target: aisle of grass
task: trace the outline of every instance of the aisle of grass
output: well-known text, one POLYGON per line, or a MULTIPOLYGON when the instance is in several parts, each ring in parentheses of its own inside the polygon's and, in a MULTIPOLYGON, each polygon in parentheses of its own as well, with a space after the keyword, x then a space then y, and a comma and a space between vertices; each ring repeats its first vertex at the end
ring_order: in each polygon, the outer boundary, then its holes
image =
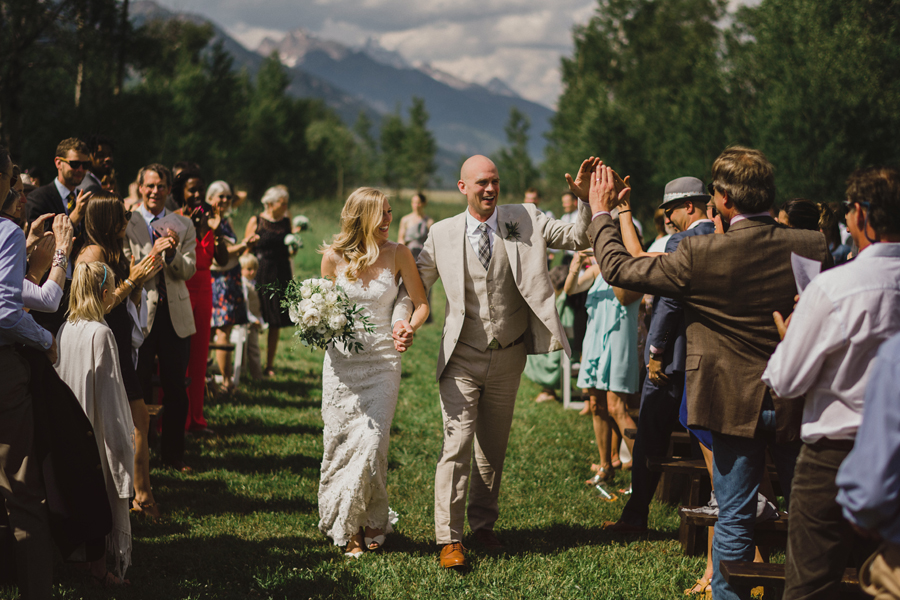
MULTIPOLYGON (((491 598, 677 598, 703 570, 702 559, 683 557, 677 541, 677 518, 672 507, 654 505, 650 520, 655 533, 630 543, 601 532, 599 524, 617 517, 625 500, 606 503, 583 485, 595 450, 590 421, 554 403, 535 405, 536 386, 523 379, 507 456, 497 529, 508 549, 497 556, 472 551, 473 570, 464 576, 439 569, 433 529, 433 476, 442 440, 439 402, 433 367, 443 319, 444 292, 438 287, 433 295, 435 322, 422 329, 413 350, 404 357, 400 399, 392 430, 388 482, 392 506, 401 518, 383 553, 350 562, 317 529, 317 485, 321 451, 320 384, 322 353, 291 347, 289 331, 283 331, 276 379, 245 383, 232 399, 209 402, 206 415, 218 438, 188 440, 187 459, 196 471, 191 477, 155 467, 152 474, 156 496, 166 516, 159 524, 134 521, 134 565, 128 573, 133 585, 112 595, 122 599, 359 598, 387 599, 448 597, 491 598)), ((318 273, 317 242, 335 231, 340 204, 323 202, 291 208, 310 217, 313 225, 295 265, 295 276, 308 277, 318 273)), ((74 572, 62 568, 57 579, 60 598, 104 598, 110 595, 74 572)), ((432 212, 438 219, 461 211, 462 205, 432 205, 432 212)), ((627 486, 628 474, 618 476, 615 487, 627 486)), ((395 225, 406 206, 396 206, 395 225)))

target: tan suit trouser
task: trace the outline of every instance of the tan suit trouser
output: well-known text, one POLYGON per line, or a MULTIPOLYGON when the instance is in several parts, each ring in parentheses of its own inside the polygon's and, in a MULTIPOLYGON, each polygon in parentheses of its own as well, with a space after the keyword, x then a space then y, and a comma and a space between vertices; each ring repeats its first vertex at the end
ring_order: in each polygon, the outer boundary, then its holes
POLYGON ((22 597, 29 600, 50 598, 52 594, 52 576, 53 558, 45 496, 39 465, 33 455, 34 428, 31 397, 29 391, 30 370, 26 362, 9 346, 0 346, 0 457, 0 491, 5 501, 7 514, 16 539, 15 549, 17 578, 22 597))
POLYGON ((900 598, 900 545, 886 541, 866 562, 860 571, 859 577, 862 589, 867 593, 874 596, 876 600, 888 600, 900 598))
POLYGON ((498 517, 498 498, 503 467, 518 387, 526 360, 525 345, 520 343, 505 349, 481 351, 459 342, 441 375, 440 386, 444 431, 442 454, 436 470, 435 483, 435 518, 436 540, 439 545, 462 541, 466 514, 466 495, 469 491, 468 520, 472 530, 483 529, 491 530, 498 517), (473 442, 475 469, 470 482, 473 442))

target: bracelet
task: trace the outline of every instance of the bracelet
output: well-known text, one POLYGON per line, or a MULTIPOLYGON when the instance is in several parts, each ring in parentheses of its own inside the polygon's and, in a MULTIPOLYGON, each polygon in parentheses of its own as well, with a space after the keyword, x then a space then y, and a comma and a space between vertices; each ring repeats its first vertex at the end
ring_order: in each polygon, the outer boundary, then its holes
POLYGON ((60 249, 55 251, 52 261, 51 267, 59 267, 66 271, 68 264, 68 260, 63 250, 60 249))
POLYGON ((131 291, 132 291, 136 288, 136 284, 129 278, 126 278, 123 283, 124 283, 130 287, 131 291))
POLYGON ((618 214, 622 214, 624 213, 631 212, 631 210, 629 209, 625 210, 620 210, 618 214))

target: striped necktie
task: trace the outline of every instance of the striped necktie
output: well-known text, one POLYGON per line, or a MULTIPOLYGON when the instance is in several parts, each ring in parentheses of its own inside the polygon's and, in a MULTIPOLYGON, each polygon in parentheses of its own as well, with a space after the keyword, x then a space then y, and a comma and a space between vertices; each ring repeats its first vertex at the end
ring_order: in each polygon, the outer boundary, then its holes
POLYGON ((76 201, 76 195, 74 191, 70 191, 66 199, 67 201, 67 213, 71 214, 75 207, 76 201))
POLYGON ((489 228, 486 223, 482 223, 478 228, 480 235, 478 247, 478 256, 480 261, 486 270, 488 269, 491 258, 491 250, 489 236, 489 228))

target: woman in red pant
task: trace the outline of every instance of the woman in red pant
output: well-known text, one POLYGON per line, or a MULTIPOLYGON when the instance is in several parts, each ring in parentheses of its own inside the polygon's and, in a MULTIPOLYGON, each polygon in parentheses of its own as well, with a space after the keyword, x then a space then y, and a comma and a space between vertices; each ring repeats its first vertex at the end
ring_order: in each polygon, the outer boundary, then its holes
POLYGON ((217 232, 221 221, 204 200, 204 183, 199 172, 189 169, 179 173, 172 186, 172 195, 183 207, 180 212, 191 219, 196 229, 196 271, 193 277, 186 282, 189 294, 197 333, 191 337, 190 359, 186 376, 191 380, 187 390, 189 402, 186 430, 199 433, 211 433, 203 414, 207 361, 210 339, 212 307, 212 284, 210 268, 214 259, 221 264, 227 261, 227 246, 224 238, 219 237, 217 232))

